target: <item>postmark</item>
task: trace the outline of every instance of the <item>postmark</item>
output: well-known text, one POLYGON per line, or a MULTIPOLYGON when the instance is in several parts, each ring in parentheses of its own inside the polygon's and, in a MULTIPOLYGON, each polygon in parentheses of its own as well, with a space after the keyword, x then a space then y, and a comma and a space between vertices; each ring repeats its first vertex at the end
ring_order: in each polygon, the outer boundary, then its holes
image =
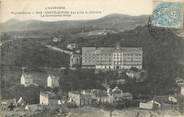
POLYGON ((167 37, 169 33, 173 33, 172 29, 171 28, 167 28, 154 26, 152 24, 152 20, 150 16, 148 22, 148 23, 147 27, 148 25, 148 30, 150 35, 155 39, 163 39, 167 38, 167 37))
POLYGON ((182 29, 184 26, 184 6, 183 2, 156 2, 155 4, 154 2, 153 15, 152 13, 151 23, 153 26, 167 28, 182 29))

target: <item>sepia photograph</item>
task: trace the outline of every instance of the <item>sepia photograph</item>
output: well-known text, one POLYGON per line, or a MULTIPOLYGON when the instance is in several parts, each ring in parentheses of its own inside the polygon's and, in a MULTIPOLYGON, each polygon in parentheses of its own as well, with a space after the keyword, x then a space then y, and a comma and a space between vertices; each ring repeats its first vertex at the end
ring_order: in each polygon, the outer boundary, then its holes
POLYGON ((184 0, 94 0, 92 1, 82 0, 5 0, 0 0, 0 117, 184 117, 184 0))

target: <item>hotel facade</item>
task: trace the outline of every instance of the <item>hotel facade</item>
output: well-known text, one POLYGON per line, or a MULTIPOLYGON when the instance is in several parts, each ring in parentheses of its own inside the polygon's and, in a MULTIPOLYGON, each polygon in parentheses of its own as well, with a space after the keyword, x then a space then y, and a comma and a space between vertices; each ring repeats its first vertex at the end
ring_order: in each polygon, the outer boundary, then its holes
POLYGON ((117 48, 109 47, 97 47, 99 48, 93 47, 83 47, 82 50, 82 68, 87 68, 91 69, 91 68, 95 69, 112 70, 130 69, 131 67, 135 67, 139 69, 142 69, 143 57, 143 51, 141 47, 115 47, 117 48))

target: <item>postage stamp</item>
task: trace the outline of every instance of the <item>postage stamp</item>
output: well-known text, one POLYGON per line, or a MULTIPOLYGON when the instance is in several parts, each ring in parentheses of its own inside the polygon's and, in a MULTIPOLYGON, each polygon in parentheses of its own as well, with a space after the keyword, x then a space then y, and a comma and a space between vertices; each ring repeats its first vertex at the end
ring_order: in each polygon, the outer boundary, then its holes
POLYGON ((152 20, 151 22, 153 26, 167 28, 173 28, 180 29, 184 27, 184 2, 165 2, 161 1, 163 2, 154 2, 153 14, 152 15, 152 20))

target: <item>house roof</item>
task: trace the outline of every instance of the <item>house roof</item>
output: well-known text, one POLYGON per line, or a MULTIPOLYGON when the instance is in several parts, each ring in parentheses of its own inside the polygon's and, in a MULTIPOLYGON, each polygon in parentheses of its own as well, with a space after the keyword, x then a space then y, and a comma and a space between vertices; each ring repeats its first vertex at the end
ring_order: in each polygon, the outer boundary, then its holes
POLYGON ((48 91, 44 91, 40 92, 40 95, 44 95, 49 97, 49 99, 58 99, 57 95, 55 93, 48 91))
POLYGON ((91 98, 93 96, 89 93, 87 93, 85 94, 80 91, 71 91, 70 93, 76 94, 80 96, 82 98, 91 98))
POLYGON ((100 54, 101 53, 109 54, 110 53, 119 51, 128 52, 142 51, 142 48, 140 47, 121 47, 117 49, 114 47, 97 47, 99 48, 93 47, 82 47, 82 51, 83 53, 86 52, 95 52, 100 54))
MULTIPOLYGON (((169 101, 169 96, 156 96, 155 98, 154 96, 154 101, 156 101, 160 103, 170 103, 171 101, 170 99, 169 101)), ((173 97, 173 96, 172 95, 172 97, 173 97)), ((175 98, 175 97, 174 96, 174 98, 175 98)))
POLYGON ((104 97, 108 96, 107 92, 104 90, 94 89, 90 92, 97 97, 104 97))
POLYGON ((123 90, 119 89, 120 88, 116 86, 113 90, 112 88, 112 92, 115 93, 121 93, 122 91, 123 90))
POLYGON ((178 76, 175 80, 178 85, 184 86, 183 83, 184 85, 184 79, 179 77, 178 76))
POLYGON ((88 90, 78 91, 73 91, 70 93, 79 94, 81 96, 91 96, 89 97, 93 96, 100 97, 108 96, 106 91, 105 90, 93 89, 92 90, 88 90))
POLYGON ((60 78, 54 75, 50 75, 47 77, 50 77, 52 79, 58 79, 60 78))

